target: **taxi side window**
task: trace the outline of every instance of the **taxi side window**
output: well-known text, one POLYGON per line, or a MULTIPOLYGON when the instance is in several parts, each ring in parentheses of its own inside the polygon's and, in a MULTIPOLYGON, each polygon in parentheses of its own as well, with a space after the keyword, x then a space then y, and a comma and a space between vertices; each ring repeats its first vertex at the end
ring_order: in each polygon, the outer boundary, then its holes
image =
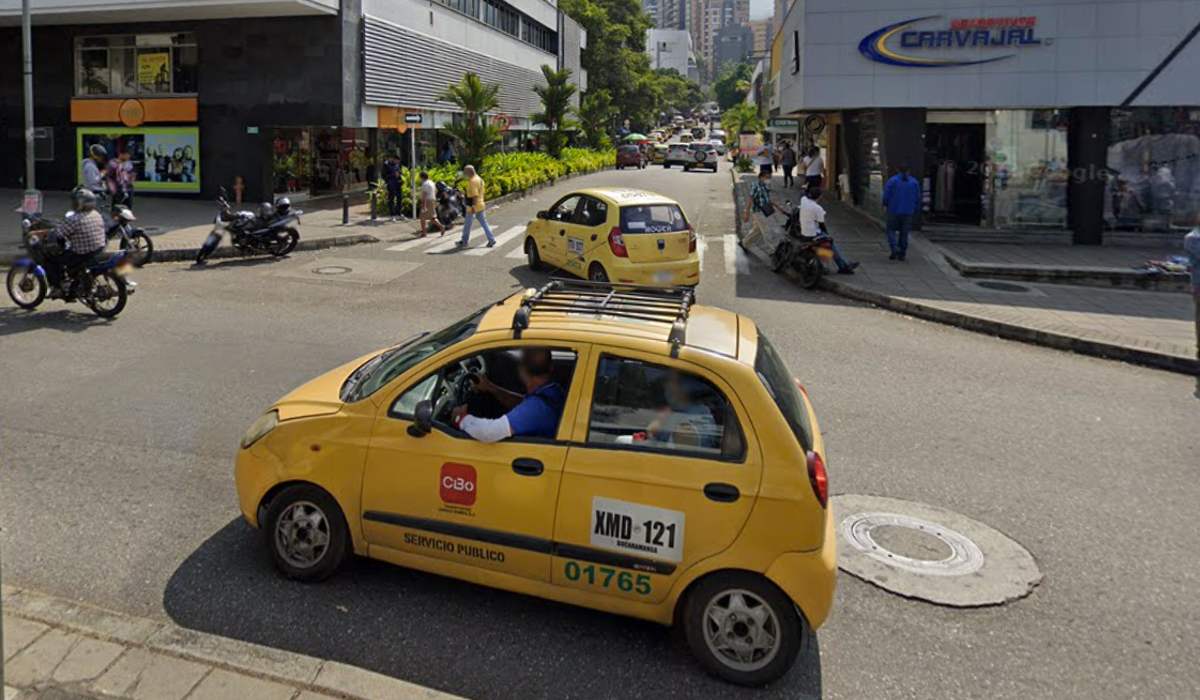
POLYGON ((732 405, 714 385, 701 377, 676 368, 606 355, 600 359, 593 396, 587 442, 590 446, 674 453, 695 457, 739 461, 745 454, 745 440, 732 405))
POLYGON ((595 226, 601 226, 605 224, 608 217, 607 204, 597 199, 590 197, 584 197, 575 221, 581 225, 590 227, 595 226))
POLYGON ((549 219, 567 223, 573 223, 575 220, 575 213, 581 197, 577 195, 573 195, 562 199, 549 210, 549 219))

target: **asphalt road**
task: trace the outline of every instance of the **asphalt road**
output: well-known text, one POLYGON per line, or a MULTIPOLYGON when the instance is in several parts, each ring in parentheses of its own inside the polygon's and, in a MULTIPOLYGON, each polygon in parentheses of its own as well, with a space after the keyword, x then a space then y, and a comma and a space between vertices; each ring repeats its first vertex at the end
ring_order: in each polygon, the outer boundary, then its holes
MULTIPOLYGON (((576 178, 490 214, 500 235, 567 190, 600 183, 644 186, 680 199, 706 243, 700 300, 747 313, 767 329, 813 397, 827 439, 833 493, 883 494, 952 509, 998 528, 1031 549, 1046 577, 1024 600, 991 609, 950 609, 900 598, 843 574, 833 615, 787 679, 757 692, 732 688, 706 677, 674 633, 658 626, 492 590, 363 560, 322 585, 284 582, 273 573, 258 536, 238 519, 231 469, 238 436, 271 400, 323 370, 421 329, 440 327, 501 296, 544 279, 512 256, 518 236, 485 255, 389 248, 397 241, 273 260, 219 261, 200 271, 174 264, 151 266, 137 275, 142 287, 120 319, 108 324, 56 301, 29 315, 0 300, 0 518, 5 582, 228 636, 343 661, 471 697, 989 697, 1184 697, 1200 686, 1200 616, 1196 505, 1200 498, 1200 405, 1184 377, 1002 341, 911 319, 795 287, 725 249, 734 224, 727 175, 651 168, 576 178)), ((881 249, 850 250, 868 266, 889 264, 881 249)))

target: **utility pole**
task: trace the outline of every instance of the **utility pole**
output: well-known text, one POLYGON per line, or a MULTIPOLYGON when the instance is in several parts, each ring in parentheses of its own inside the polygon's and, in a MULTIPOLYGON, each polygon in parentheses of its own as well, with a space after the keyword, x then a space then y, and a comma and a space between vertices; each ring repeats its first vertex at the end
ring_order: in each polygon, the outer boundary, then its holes
POLYGON ((32 195, 40 203, 40 199, 37 195, 35 177, 34 144, 32 48, 31 33, 31 0, 22 0, 22 38, 24 106, 25 148, 25 198, 27 203, 32 195))

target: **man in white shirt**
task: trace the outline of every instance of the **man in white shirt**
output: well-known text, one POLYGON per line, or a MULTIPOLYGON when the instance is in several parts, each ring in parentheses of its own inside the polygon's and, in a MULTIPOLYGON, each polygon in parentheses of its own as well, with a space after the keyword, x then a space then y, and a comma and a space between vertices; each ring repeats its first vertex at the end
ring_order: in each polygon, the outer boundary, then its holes
POLYGON ((806 180, 806 186, 810 187, 814 186, 821 187, 823 180, 823 173, 824 163, 818 147, 814 146, 810 150, 805 172, 806 180))
POLYGON ((428 228, 430 224, 437 226, 443 236, 446 232, 446 228, 436 216, 436 200, 437 192, 435 184, 429 177, 427 172, 422 171, 419 176, 420 180, 419 199, 419 211, 420 233, 421 237, 425 237, 428 232, 428 228))
MULTIPOLYGON (((815 237, 821 234, 828 235, 825 223, 826 211, 818 202, 822 194, 820 187, 810 186, 801 200, 799 206, 799 222, 801 234, 806 237, 815 237)), ((854 270, 859 267, 859 263, 855 261, 848 261, 842 256, 831 236, 830 241, 834 256, 834 260, 839 274, 854 274, 854 270)))

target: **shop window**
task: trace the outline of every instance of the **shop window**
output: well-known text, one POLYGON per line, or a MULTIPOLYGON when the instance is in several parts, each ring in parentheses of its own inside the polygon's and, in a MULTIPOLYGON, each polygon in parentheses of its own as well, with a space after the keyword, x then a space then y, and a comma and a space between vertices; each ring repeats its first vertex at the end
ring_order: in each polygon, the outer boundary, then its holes
POLYGON ((1104 212, 1105 226, 1111 230, 1141 232, 1185 231, 1194 226, 1200 213, 1200 107, 1111 109, 1104 212))
POLYGON ((996 110, 987 123, 986 192, 990 194, 992 223, 998 229, 1063 229, 1067 227, 1067 204, 1070 173, 1067 167, 1068 125, 1069 112, 1065 110, 996 110))
POLYGON ((307 129, 292 129, 282 128, 275 130, 272 146, 273 154, 273 191, 277 194, 306 193, 310 190, 312 167, 311 132, 307 129))
POLYGON ((81 96, 164 95, 193 94, 197 91, 198 52, 193 34, 188 33, 79 37, 75 45, 75 93, 81 96))

